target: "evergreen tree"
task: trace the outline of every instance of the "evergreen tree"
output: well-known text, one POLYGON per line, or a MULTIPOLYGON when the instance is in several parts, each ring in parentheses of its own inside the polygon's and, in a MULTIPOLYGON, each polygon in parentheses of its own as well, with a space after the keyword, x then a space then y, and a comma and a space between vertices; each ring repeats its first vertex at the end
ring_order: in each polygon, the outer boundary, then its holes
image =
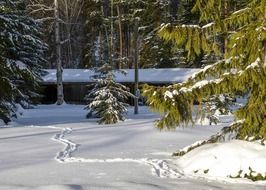
POLYGON ((183 46, 176 47, 174 41, 166 41, 160 38, 156 33, 160 30, 160 26, 167 23, 170 25, 179 24, 177 25, 190 24, 196 24, 199 20, 199 14, 190 12, 193 5, 193 1, 167 1, 151 0, 147 2, 147 7, 145 8, 141 17, 142 18, 141 29, 140 31, 143 39, 140 50, 140 66, 147 68, 151 67, 160 68, 168 68, 183 67, 181 68, 200 67, 202 64, 202 55, 200 54, 196 56, 192 59, 186 57, 188 53, 183 46), (144 32, 142 32, 142 28, 145 28, 144 32))
MULTIPOLYGON (((13 103, 15 99, 14 95, 17 94, 17 90, 13 85, 9 78, 10 75, 12 75, 12 70, 7 66, 5 61, 0 57, 0 89, 1 87, 0 94, 0 119, 1 119, 6 123, 10 121, 10 112, 12 109, 13 108, 12 103, 13 103)), ((0 50, 1 52, 1 47, 0 50)))
POLYGON ((182 84, 177 84, 162 88, 146 86, 144 93, 153 109, 164 114, 163 118, 158 123, 158 127, 161 129, 166 127, 170 129, 174 127, 192 122, 193 103, 196 101, 201 103, 214 95, 231 93, 234 95, 248 95, 248 100, 245 106, 241 107, 234 113, 237 120, 234 124, 227 128, 224 132, 228 132, 233 131, 237 134, 236 138, 241 139, 246 139, 249 137, 254 137, 258 139, 266 139, 266 85, 265 81, 266 77, 266 32, 265 28, 266 12, 266 0, 243 0, 239 1, 217 0, 197 0, 192 11, 199 11, 201 15, 201 21, 199 25, 165 26, 160 30, 160 36, 167 40, 173 41, 179 46, 184 45, 189 56, 193 57, 202 53, 209 54, 211 51, 222 58, 216 63, 206 67, 182 84))
POLYGON ((92 88, 86 97, 88 104, 86 108, 84 108, 90 110, 87 116, 88 118, 93 117, 100 117, 99 124, 113 124, 119 121, 124 121, 125 118, 124 115, 127 111, 128 104, 126 102, 130 96, 134 97, 133 96, 124 85, 115 82, 115 77, 112 71, 112 67, 107 63, 100 67, 95 70, 95 74, 93 77, 94 83, 88 87, 92 88))
MULTIPOLYGON (((174 51, 173 44, 172 42, 166 42, 158 37, 157 33, 162 23, 167 23, 171 21, 171 17, 169 7, 169 1, 149 0, 145 3, 145 7, 139 15, 140 19, 140 25, 139 30, 141 42, 140 47, 140 67, 145 68, 170 68, 177 67, 181 61, 179 58, 180 56, 179 51, 174 51)), ((177 13, 177 8, 176 11, 177 13)))
MULTIPOLYGON (((153 67, 159 68, 166 67, 176 67, 188 61, 184 57, 185 53, 181 49, 175 50, 172 46, 173 42, 165 42, 157 36, 157 32, 159 29, 161 24, 171 22, 175 16, 170 14, 170 5, 168 0, 149 0, 145 1, 141 0, 128 0, 124 1, 120 0, 108 1, 98 1, 90 0, 85 2, 86 15, 87 21, 87 39, 88 41, 86 47, 88 53, 85 55, 87 67, 99 66, 102 60, 111 62, 117 68, 133 68, 133 55, 134 49, 133 45, 134 21, 135 17, 139 19, 139 39, 138 43, 140 54, 140 67, 144 68, 153 67)), ((182 11, 183 15, 186 11, 182 11)), ((177 8, 175 11, 178 12, 177 8)))
POLYGON ((86 43, 85 50, 86 54, 84 56, 84 66, 85 68, 89 68, 100 67, 103 62, 109 60, 109 31, 110 33, 109 26, 108 11, 109 9, 110 11, 108 3, 106 6, 106 1, 100 0, 102 1, 89 0, 85 2, 84 9, 86 21, 86 43))
POLYGON ((19 103, 25 106, 25 103, 31 103, 38 95, 35 90, 38 88, 38 82, 41 78, 41 69, 40 64, 45 63, 43 56, 46 46, 40 39, 39 27, 38 23, 27 15, 25 11, 25 4, 21 1, 16 1, 7 0, 1 1, 0 8, 0 24, 1 28, 0 35, 0 88, 0 118, 5 120, 7 123, 15 108, 15 103, 19 103))
POLYGON ((200 113, 196 118, 200 124, 201 123, 208 121, 209 125, 216 124, 219 122, 220 122, 220 120, 219 116, 222 115, 227 115, 232 113, 231 107, 234 105, 234 106, 238 105, 234 102, 235 99, 230 95, 224 95, 216 96, 218 95, 213 95, 208 98, 207 101, 203 101, 201 106, 200 109, 201 109, 200 113))

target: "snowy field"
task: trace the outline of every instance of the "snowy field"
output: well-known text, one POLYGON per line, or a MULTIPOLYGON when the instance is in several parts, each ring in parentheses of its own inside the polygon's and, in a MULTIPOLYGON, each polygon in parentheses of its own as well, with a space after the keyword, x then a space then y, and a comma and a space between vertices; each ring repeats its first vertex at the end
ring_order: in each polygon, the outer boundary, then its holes
POLYGON ((219 131, 223 126, 198 126, 194 128, 178 129, 171 132, 161 132, 155 129, 153 122, 158 119, 158 115, 149 112, 146 107, 140 107, 140 114, 136 116, 129 111, 128 120, 113 126, 106 126, 98 125, 95 120, 89 120, 85 119, 86 112, 83 110, 83 106, 73 105, 66 105, 58 107, 53 105, 43 105, 31 110, 26 110, 16 122, 7 127, 0 128, 0 190, 77 190, 100 189, 147 189, 210 190, 266 190, 266 185, 244 181, 227 181, 184 176, 172 167, 177 159, 170 157, 172 153, 199 140, 205 139, 219 131))

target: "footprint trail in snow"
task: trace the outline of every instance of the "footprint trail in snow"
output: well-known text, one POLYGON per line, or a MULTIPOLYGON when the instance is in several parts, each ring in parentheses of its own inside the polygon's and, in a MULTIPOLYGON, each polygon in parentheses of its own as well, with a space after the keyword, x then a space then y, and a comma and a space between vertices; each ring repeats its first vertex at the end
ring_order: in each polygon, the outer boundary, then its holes
MULTIPOLYGON (((72 156, 73 152, 77 151, 79 145, 65 138, 66 135, 72 133, 72 129, 70 128, 61 128, 61 132, 55 135, 52 139, 65 145, 64 149, 58 153, 57 154, 55 158, 58 162, 63 163, 117 163, 122 163, 124 162, 141 164, 148 165, 152 167, 152 173, 157 176, 163 178, 179 178, 183 176, 182 172, 176 171, 172 169, 171 169, 170 165, 171 161, 169 160, 163 160, 147 158, 134 159, 132 158, 124 158, 102 159, 93 159, 81 158, 72 156)), ((60 128, 53 127, 54 128, 58 129, 60 128)))
POLYGON ((71 156, 72 152, 76 151, 78 146, 78 145, 74 143, 69 140, 64 138, 66 134, 70 134, 72 131, 72 129, 70 128, 63 128, 61 132, 61 133, 56 134, 53 138, 53 140, 54 140, 61 143, 65 145, 65 148, 61 151, 59 152, 55 158, 57 161, 62 163, 66 161, 67 159, 71 158, 71 156))

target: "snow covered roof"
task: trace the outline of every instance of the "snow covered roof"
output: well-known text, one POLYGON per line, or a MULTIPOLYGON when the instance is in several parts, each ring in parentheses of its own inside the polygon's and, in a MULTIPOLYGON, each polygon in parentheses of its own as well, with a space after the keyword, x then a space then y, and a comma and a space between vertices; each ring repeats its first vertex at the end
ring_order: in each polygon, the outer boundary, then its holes
MULTIPOLYGON (((182 82, 188 78, 195 73, 199 71, 199 69, 176 68, 172 69, 140 69, 139 72, 139 82, 142 83, 163 84, 164 83, 175 83, 182 82)), ((87 83, 92 82, 91 77, 94 73, 92 70, 82 69, 64 69, 63 74, 63 82, 66 83, 87 83)), ((123 74, 119 72, 115 72, 116 80, 117 82, 126 83, 133 83, 134 81, 134 69, 126 69, 127 75, 123 75, 123 74)), ((45 70, 49 73, 43 77, 43 84, 52 84, 56 83, 56 71, 55 69, 45 70)))

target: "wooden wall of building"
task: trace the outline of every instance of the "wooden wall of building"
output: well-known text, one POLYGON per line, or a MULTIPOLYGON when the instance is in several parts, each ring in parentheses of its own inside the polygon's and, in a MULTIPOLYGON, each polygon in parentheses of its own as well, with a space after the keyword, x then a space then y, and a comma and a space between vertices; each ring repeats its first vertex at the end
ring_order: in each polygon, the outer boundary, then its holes
MULTIPOLYGON (((64 84, 64 91, 65 101, 70 104, 85 104, 86 102, 84 99, 89 90, 90 89, 86 86, 89 84, 85 83, 67 83, 69 84, 64 84)), ((42 84, 41 87, 42 87, 42 91, 41 93, 43 96, 42 100, 41 98, 41 103, 46 104, 52 104, 56 102, 57 98, 57 94, 56 85, 54 84, 42 84)), ((129 88, 131 93, 134 93, 134 84, 132 83, 127 83, 123 85, 125 85, 129 88)), ((134 101, 131 97, 128 101, 128 102, 130 105, 134 105, 134 101)), ((167 85, 165 84, 161 85, 158 86, 160 86, 167 85)))
MULTIPOLYGON (((84 104, 85 102, 84 98, 88 90, 87 89, 86 84, 64 84, 64 98, 67 103, 76 104, 84 104)), ((41 103, 46 104, 51 104, 56 102, 57 98, 57 94, 56 85, 54 84, 49 84, 45 85, 42 85, 42 91, 41 93, 43 96, 41 100, 41 103)))

